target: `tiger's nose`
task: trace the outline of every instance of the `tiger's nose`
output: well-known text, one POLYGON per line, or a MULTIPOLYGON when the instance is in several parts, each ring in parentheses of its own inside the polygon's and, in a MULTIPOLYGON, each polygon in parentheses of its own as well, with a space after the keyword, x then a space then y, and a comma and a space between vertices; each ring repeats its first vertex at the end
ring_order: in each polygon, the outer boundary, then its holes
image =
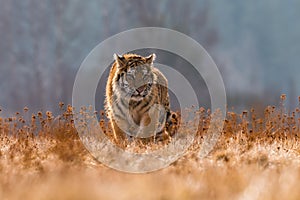
POLYGON ((138 92, 139 93, 143 92, 146 86, 144 85, 142 86, 141 86, 135 90, 138 92))

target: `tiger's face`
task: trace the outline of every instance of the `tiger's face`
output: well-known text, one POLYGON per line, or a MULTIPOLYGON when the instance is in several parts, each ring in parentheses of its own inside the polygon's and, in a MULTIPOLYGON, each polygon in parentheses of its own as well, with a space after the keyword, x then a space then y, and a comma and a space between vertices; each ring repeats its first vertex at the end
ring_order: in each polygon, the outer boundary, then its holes
POLYGON ((145 66, 136 66, 130 68, 125 72, 122 73, 119 81, 119 85, 121 89, 122 90, 129 95, 130 95, 133 100, 139 100, 147 96, 151 89, 153 82, 153 76, 149 67, 145 66))
POLYGON ((151 89, 154 81, 154 75, 152 71, 153 62, 155 55, 153 54, 147 57, 142 57, 134 54, 130 54, 125 57, 115 56, 116 61, 118 66, 118 74, 116 79, 119 91, 124 97, 128 97, 132 100, 136 101, 140 101, 150 93, 151 93, 151 89))

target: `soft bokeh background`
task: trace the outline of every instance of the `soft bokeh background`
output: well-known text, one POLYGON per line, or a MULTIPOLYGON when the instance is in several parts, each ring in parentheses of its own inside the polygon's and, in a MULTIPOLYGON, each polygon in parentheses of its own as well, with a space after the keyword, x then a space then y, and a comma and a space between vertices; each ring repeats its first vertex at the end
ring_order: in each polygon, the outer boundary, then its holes
POLYGON ((288 97, 288 104, 292 107, 298 103, 297 97, 300 93, 299 65, 300 39, 300 1, 296 0, 235 1, 223 0, 162 0, 158 1, 140 0, 112 0, 108 1, 104 0, 0 0, 0 107, 7 113, 11 113, 28 106, 32 111, 43 110, 51 110, 57 113, 59 100, 70 104, 74 78, 81 63, 86 56, 98 43, 115 34, 133 28, 147 26, 156 26, 169 28, 185 33, 202 44, 216 62, 223 76, 227 93, 229 107, 233 106, 237 109, 248 109, 253 106, 260 108, 268 104, 278 104, 280 93, 286 93, 288 97))

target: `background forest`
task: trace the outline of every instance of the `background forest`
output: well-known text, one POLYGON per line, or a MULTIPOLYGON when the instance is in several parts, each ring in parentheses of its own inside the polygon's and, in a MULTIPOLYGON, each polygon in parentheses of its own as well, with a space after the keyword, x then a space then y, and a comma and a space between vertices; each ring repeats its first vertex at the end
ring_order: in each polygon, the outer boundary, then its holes
POLYGON ((88 53, 99 43, 112 35, 128 29, 146 26, 158 26, 176 30, 188 35, 202 44, 215 61, 222 74, 227 92, 228 106, 237 108, 262 107, 271 104, 276 104, 281 93, 286 93, 288 97, 287 104, 294 108, 297 102, 297 97, 300 93, 299 65, 300 39, 300 1, 294 0, 238 1, 234 2, 227 0, 191 0, 187 1, 175 0, 148 1, 144 0, 113 0, 109 1, 99 0, 82 1, 78 0, 0 0, 0 104, 3 110, 2 114, 9 114, 21 110, 26 104, 32 111, 43 110, 52 110, 55 114, 58 110, 58 102, 71 103, 71 96, 74 78, 81 63, 88 53))

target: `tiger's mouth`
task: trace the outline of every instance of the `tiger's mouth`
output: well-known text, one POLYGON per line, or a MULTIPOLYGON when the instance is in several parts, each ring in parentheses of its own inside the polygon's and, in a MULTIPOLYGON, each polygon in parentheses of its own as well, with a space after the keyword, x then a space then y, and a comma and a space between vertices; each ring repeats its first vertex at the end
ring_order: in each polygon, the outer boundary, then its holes
POLYGON ((150 88, 148 88, 148 85, 144 85, 142 86, 141 86, 136 89, 135 90, 131 97, 134 101, 135 99, 139 100, 145 97, 149 94, 150 88))

